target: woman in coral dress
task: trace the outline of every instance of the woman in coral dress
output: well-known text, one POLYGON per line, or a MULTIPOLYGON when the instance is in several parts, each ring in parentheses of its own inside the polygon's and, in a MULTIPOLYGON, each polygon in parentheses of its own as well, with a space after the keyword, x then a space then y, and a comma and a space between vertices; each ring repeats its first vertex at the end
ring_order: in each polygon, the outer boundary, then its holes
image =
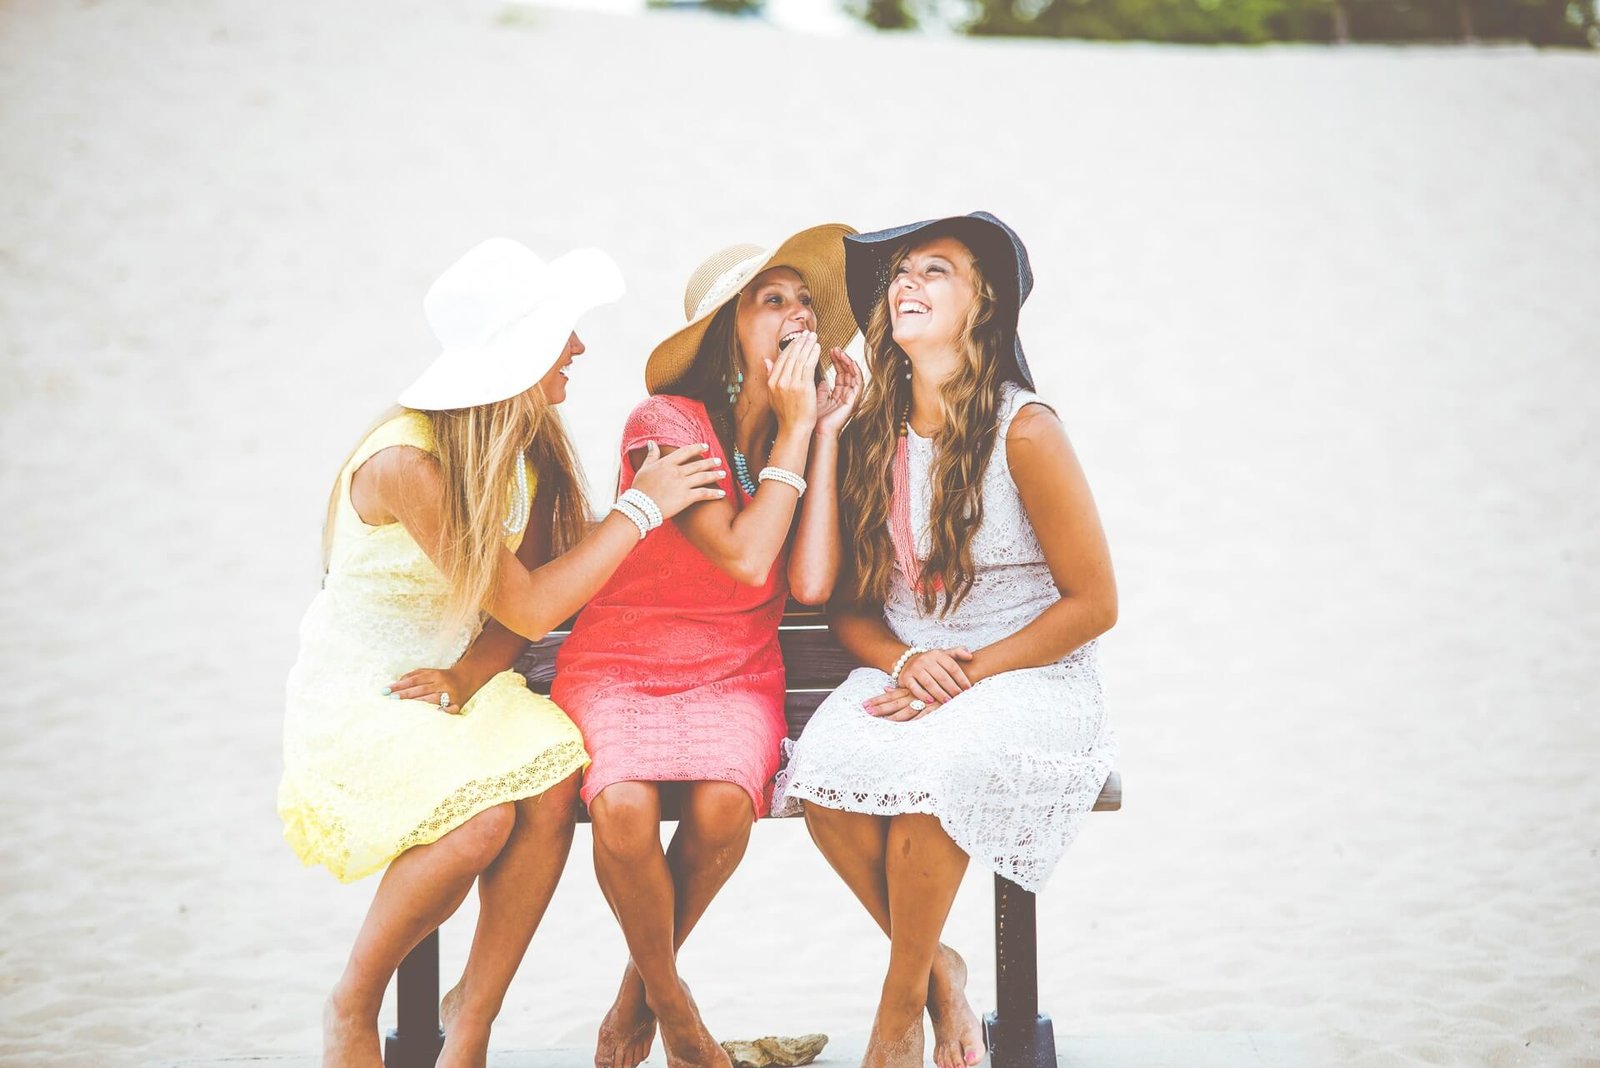
POLYGON ((433 285, 424 306, 445 351, 399 398, 403 406, 368 433, 342 468, 329 503, 327 575, 301 626, 299 653, 288 680, 279 807, 285 837, 306 864, 321 864, 347 883, 387 867, 325 1014, 324 1066, 381 1068, 376 1020, 386 986, 404 956, 478 885, 481 914, 439 1065, 482 1065, 494 1016, 553 890, 570 846, 578 772, 587 762, 580 734, 565 714, 509 670, 466 685, 470 666, 412 672, 419 664, 455 664, 491 613, 484 650, 542 635, 592 594, 662 516, 720 495, 721 468, 690 449, 645 463, 634 483, 645 518, 619 511, 585 535, 588 513, 570 446, 551 406, 565 397, 565 368, 585 350, 572 329, 580 313, 621 295, 621 275, 603 252, 582 249, 547 264, 517 243, 497 238, 470 251, 433 285))
POLYGON ((726 249, 707 260, 689 281, 684 305, 689 324, 653 350, 646 372, 650 396, 629 417, 621 445, 623 487, 631 485, 648 441, 669 450, 706 443, 738 476, 729 499, 692 507, 650 537, 581 612, 558 658, 552 696, 578 723, 592 757, 581 792, 593 820, 596 873, 631 950, 621 988, 600 1029, 596 1065, 632 1068, 646 1057, 659 1024, 669 1064, 728 1064, 727 1057, 711 1038, 676 970, 675 952, 742 857, 753 820, 765 812, 783 738, 785 681, 777 634, 787 594, 812 603, 826 598, 837 562, 834 497, 837 439, 859 389, 860 373, 840 349, 854 333, 843 282, 843 238, 852 228, 826 224, 793 236, 771 253, 750 245, 726 249), (681 818, 669 849, 659 845, 662 798, 675 793, 681 818), (822 352, 829 351, 837 374, 831 385, 815 376, 822 352))

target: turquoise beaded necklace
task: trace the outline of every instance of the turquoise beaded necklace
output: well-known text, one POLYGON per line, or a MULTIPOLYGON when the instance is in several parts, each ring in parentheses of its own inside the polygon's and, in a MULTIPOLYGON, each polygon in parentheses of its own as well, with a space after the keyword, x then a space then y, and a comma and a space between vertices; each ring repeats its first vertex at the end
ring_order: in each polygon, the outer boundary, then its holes
POLYGON ((753 498, 757 491, 759 485, 751 479, 746 456, 736 447, 733 452, 732 463, 738 483, 746 495, 753 498))

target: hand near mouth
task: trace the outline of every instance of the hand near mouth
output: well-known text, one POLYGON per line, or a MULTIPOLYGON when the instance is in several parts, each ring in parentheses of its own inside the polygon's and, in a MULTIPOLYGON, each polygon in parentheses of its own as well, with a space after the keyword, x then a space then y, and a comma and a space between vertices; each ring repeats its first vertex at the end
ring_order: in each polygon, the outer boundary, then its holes
POLYGON ((817 414, 815 433, 836 438, 847 422, 859 396, 864 374, 854 360, 836 345, 830 351, 830 359, 836 373, 831 388, 826 379, 816 384, 817 414))
POLYGON ((767 386, 773 408, 781 428, 790 427, 802 428, 809 434, 814 427, 817 417, 817 395, 814 384, 816 367, 820 356, 820 344, 814 332, 806 331, 799 334, 791 343, 781 350, 776 360, 766 358, 767 386))

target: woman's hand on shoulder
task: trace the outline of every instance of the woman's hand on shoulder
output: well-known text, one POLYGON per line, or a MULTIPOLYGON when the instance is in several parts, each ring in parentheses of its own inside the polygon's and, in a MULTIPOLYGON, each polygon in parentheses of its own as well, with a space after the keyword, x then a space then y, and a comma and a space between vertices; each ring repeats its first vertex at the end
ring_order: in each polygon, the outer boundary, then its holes
POLYGON ((698 443, 672 449, 663 455, 658 445, 653 441, 646 444, 644 458, 638 467, 631 485, 653 500, 665 518, 671 518, 697 502, 725 499, 727 492, 716 484, 727 479, 727 474, 719 458, 703 456, 709 450, 706 444, 698 443))

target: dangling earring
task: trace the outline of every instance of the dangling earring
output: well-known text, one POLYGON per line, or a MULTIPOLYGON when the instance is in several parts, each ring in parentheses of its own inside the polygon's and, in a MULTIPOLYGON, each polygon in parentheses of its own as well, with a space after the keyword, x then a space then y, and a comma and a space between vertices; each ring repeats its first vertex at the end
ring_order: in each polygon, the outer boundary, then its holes
POLYGON ((730 405, 735 404, 738 396, 742 389, 743 375, 741 370, 737 370, 735 379, 730 381, 725 378, 725 386, 728 397, 728 401, 730 405))

